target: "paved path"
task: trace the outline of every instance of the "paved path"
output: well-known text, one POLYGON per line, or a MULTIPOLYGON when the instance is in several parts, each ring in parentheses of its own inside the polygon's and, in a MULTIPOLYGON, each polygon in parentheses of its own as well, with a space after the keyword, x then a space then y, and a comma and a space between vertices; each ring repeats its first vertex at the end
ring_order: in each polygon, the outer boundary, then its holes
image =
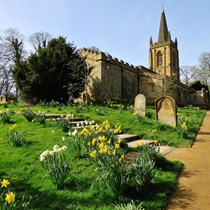
POLYGON ((194 210, 210 210, 210 111, 207 111, 206 115, 196 137, 194 145, 190 148, 178 148, 172 151, 165 156, 171 160, 179 160, 184 164, 184 168, 180 175, 177 187, 174 194, 172 196, 168 206, 167 210, 181 210, 185 209, 194 210))

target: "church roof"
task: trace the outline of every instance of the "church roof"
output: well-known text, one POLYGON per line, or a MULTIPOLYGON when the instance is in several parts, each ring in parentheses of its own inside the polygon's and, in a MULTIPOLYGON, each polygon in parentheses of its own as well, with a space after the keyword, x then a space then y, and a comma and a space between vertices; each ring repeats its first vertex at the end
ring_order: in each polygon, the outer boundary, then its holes
POLYGON ((167 24, 164 10, 163 9, 161 16, 160 26, 159 30, 158 43, 164 42, 168 40, 168 33, 169 35, 167 24))

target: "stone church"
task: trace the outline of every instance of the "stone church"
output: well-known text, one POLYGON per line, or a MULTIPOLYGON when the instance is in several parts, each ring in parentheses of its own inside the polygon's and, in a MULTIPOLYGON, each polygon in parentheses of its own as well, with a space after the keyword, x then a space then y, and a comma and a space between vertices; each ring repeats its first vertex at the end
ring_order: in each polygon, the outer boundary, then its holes
POLYGON ((85 48, 81 51, 81 55, 84 56, 87 64, 92 70, 87 81, 86 89, 80 98, 83 100, 100 101, 111 99, 133 100, 137 94, 144 94, 148 104, 153 104, 160 97, 166 95, 173 97, 179 106, 184 106, 189 105, 206 107, 208 103, 208 94, 204 88, 200 91, 196 91, 180 82, 179 58, 178 43, 176 38, 174 42, 171 38, 171 35, 168 29, 165 13, 163 9, 161 16, 158 38, 157 42, 153 42, 152 37, 150 38, 149 49, 149 68, 140 65, 138 66, 134 66, 103 52, 85 48))

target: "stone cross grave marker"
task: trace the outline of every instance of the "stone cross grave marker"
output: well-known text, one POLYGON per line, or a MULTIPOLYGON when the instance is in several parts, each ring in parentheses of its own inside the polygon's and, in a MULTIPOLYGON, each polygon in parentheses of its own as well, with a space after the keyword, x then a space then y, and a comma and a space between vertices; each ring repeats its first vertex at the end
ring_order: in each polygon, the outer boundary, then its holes
POLYGON ((172 97, 166 96, 165 96, 156 100, 156 117, 158 121, 158 122, 170 125, 171 126, 176 127, 177 125, 177 110, 175 101, 172 97))
POLYGON ((143 94, 139 94, 135 97, 134 106, 134 113, 135 113, 140 116, 143 117, 145 117, 146 111, 146 99, 144 95, 143 94))

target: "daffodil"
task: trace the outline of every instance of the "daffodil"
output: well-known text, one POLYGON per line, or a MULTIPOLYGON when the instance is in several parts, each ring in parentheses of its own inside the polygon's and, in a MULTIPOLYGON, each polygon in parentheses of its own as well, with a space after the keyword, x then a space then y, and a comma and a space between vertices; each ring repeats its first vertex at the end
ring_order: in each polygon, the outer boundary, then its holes
POLYGON ((104 142, 106 138, 104 137, 106 136, 99 136, 98 139, 100 142, 104 142))
POLYGON ((100 132, 104 131, 104 127, 102 126, 96 126, 96 131, 100 132))
POLYGON ((118 139, 117 142, 120 144, 122 141, 122 139, 118 139))
POLYGON ((114 130, 114 134, 122 133, 121 132, 121 125, 117 126, 114 130))
POLYGON ((3 181, 1 183, 1 187, 7 187, 10 183, 7 179, 3 179, 3 181))
POLYGON ((105 120, 102 124, 102 125, 105 129, 106 131, 109 130, 110 126, 109 122, 107 121, 109 120, 105 120))
POLYGON ((122 161, 124 158, 124 154, 122 154, 118 160, 119 162, 123 162, 122 161))
POLYGON ((80 136, 81 135, 87 136, 86 137, 90 135, 90 133, 88 129, 87 128, 82 128, 84 129, 80 132, 80 136))
POLYGON ((15 129, 17 125, 15 124, 14 124, 8 129, 13 130, 15 129))
POLYGON ((96 141, 97 141, 96 138, 93 138, 92 141, 92 145, 95 145, 96 141))
POLYGON ((89 155, 94 158, 96 157, 97 153, 97 151, 95 150, 93 151, 89 154, 89 155))
POLYGON ((185 131, 189 130, 188 129, 188 126, 187 128, 186 122, 183 122, 181 125, 182 129, 185 131))
POLYGON ((7 192, 5 199, 6 202, 10 204, 10 203, 15 201, 15 194, 12 192, 8 193, 7 192))
POLYGON ((144 144, 143 140, 142 142, 141 140, 139 143, 139 146, 143 146, 144 144))
POLYGON ((154 144, 157 145, 159 144, 158 140, 154 140, 154 144))
POLYGON ((116 143, 115 146, 116 149, 120 148, 120 144, 118 143, 116 143))

